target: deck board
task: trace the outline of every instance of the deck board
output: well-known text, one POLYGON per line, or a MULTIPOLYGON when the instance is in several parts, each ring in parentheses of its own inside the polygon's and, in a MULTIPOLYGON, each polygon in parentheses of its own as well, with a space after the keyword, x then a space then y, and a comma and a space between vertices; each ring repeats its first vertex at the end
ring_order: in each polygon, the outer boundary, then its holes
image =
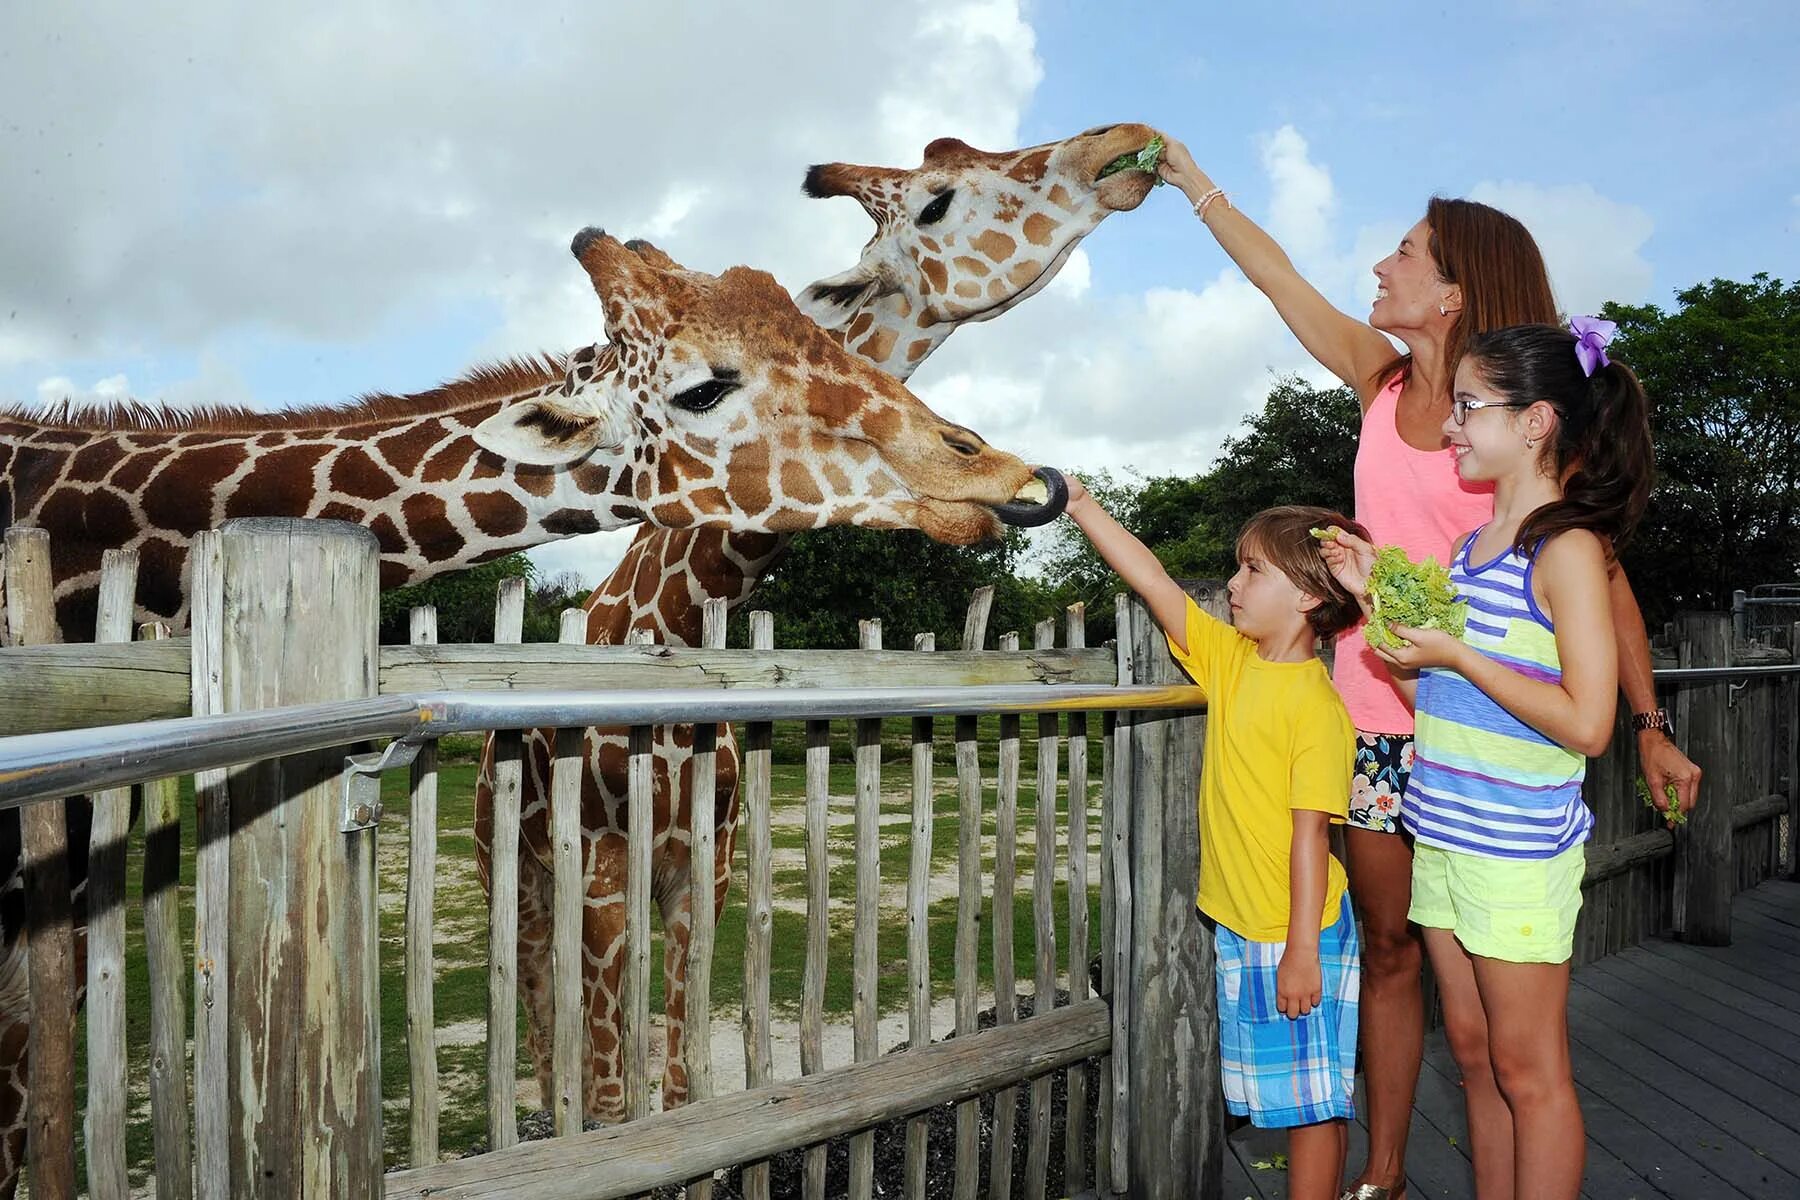
MULTIPOLYGON (((1656 939, 1577 969, 1570 990, 1571 1051, 1589 1142, 1582 1195, 1590 1200, 1789 1200, 1800 1195, 1800 882, 1770 881, 1734 898, 1732 946, 1707 948, 1656 939)), ((1428 1036, 1409 1142, 1408 1200, 1461 1200, 1472 1195, 1467 1128, 1458 1073, 1440 1031, 1428 1036)), ((1252 1166, 1283 1151, 1281 1134, 1244 1128, 1230 1136, 1226 1199, 1286 1200, 1285 1173, 1252 1166)), ((1351 1133, 1351 1167, 1360 1163, 1367 1129, 1360 1120, 1351 1133)))

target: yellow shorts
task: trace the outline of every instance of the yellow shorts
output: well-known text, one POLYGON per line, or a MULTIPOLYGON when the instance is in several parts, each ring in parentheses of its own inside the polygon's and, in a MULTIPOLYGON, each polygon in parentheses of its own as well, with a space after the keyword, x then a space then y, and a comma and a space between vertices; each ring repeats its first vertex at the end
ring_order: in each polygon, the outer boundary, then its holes
POLYGON ((1470 954, 1506 961, 1525 963, 1562 963, 1570 959, 1586 861, 1584 845, 1577 845, 1549 859, 1510 859, 1453 851, 1418 843, 1414 849, 1411 901, 1408 919, 1422 927, 1452 930, 1470 954))

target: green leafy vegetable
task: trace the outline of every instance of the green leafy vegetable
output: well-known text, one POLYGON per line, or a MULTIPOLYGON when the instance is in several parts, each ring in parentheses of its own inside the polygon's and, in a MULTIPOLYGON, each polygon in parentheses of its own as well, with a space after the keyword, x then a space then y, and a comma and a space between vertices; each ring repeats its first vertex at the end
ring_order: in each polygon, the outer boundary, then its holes
POLYGON ((1432 556, 1415 565, 1399 546, 1386 546, 1377 551, 1367 586, 1373 609, 1365 628, 1365 638, 1373 647, 1390 648, 1411 644, 1394 635, 1387 626, 1390 621, 1412 628, 1441 630, 1459 639, 1464 631, 1468 603, 1458 598, 1447 571, 1432 556))
POLYGON ((1327 528, 1312 527, 1309 531, 1313 538, 1323 541, 1337 541, 1339 531, 1335 527, 1327 528))
MULTIPOLYGON (((1667 803, 1667 810, 1661 812, 1670 826, 1684 825, 1687 821, 1687 815, 1681 809, 1678 790, 1675 783, 1665 783, 1664 792, 1667 803)), ((1636 782, 1637 793, 1645 806, 1655 810, 1657 807, 1645 779, 1640 775, 1636 782)))
POLYGON ((1152 175, 1156 186, 1161 186, 1164 181, 1156 172, 1164 149, 1164 141, 1160 135, 1154 135, 1141 150, 1120 155, 1100 171, 1098 178, 1104 178, 1128 169, 1135 169, 1152 175))

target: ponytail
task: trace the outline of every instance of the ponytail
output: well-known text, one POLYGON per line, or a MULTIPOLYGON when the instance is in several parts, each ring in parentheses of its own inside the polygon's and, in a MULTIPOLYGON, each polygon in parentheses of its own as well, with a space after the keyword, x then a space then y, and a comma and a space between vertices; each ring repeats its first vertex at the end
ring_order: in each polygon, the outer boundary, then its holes
POLYGON ((1568 330, 1543 324, 1504 328, 1472 339, 1467 353, 1487 383, 1509 399, 1546 402, 1559 414, 1555 440, 1543 450, 1546 469, 1562 480, 1563 497, 1531 512, 1520 525, 1514 548, 1529 557, 1544 540, 1571 529, 1588 529, 1607 541, 1614 553, 1628 541, 1646 507, 1655 475, 1647 395, 1630 367, 1603 358, 1589 376, 1577 351, 1577 338, 1568 330))

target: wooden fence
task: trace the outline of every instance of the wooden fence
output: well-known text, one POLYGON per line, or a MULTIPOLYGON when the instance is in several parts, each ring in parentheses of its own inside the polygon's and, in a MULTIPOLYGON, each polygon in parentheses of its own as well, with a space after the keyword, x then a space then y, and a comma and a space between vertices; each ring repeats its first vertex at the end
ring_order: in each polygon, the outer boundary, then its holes
MULTIPOLYGON (((730 900, 745 909, 745 1091, 713 1081, 709 1053, 710 905, 696 905, 686 1108, 649 1112, 649 828, 632 828, 626 1002, 627 1124, 581 1132, 578 1034, 566 1019, 579 995, 576 738, 559 737, 551 794, 556 871, 556 1138, 515 1145, 518 769, 498 766, 489 957, 488 1154, 439 1164, 433 975, 436 767, 429 742, 412 765, 405 952, 411 1167, 383 1176, 374 829, 341 830, 343 751, 299 755, 197 777, 196 913, 191 940, 176 926, 177 812, 170 784, 145 787, 144 916, 149 955, 156 1195, 631 1196, 674 1183, 706 1195, 715 1169, 743 1165, 746 1193, 767 1195, 770 1155, 809 1146, 805 1195, 823 1194, 823 1142, 851 1136, 851 1194, 870 1195, 870 1128, 907 1117, 906 1194, 924 1195, 928 1108, 956 1102, 955 1194, 1044 1196, 1052 1137, 1051 1074, 1066 1073, 1064 1190, 1152 1196, 1215 1195, 1222 1148, 1210 947, 1192 907, 1198 847, 1194 802, 1204 718, 1193 710, 1105 712, 1095 772, 1087 712, 1002 718, 996 779, 983 778, 975 716, 952 720, 959 818, 953 1038, 933 1026, 927 911, 934 761, 942 726, 915 718, 909 751, 913 784, 905 913, 909 1050, 883 1055, 874 1031, 881 909, 879 721, 855 721, 854 1062, 823 1061, 828 721, 806 724, 807 954, 800 1007, 801 1077, 776 1079, 770 1055, 770 725, 740 727, 747 889, 730 900), (1068 995, 1019 1017, 1013 969, 1021 742, 1037 739, 1031 910, 1035 996, 1068 995), (993 945, 993 1029, 978 1029, 980 928, 988 923, 993 945), (976 1107, 986 1096, 996 1115, 983 1172, 976 1107), (188 980, 195 996, 191 1077, 182 1050, 188 980), (1056 945, 1055 880, 1067 887, 1066 946, 1056 945), (994 870, 983 872, 982 823, 992 813, 994 870), (1023 1130, 1012 1128, 1014 1089, 1029 1086, 1023 1130), (1099 879, 1100 928, 1088 929, 1088 895, 1099 879), (1013 1139, 1027 1143, 1023 1176, 1011 1178, 1013 1139), (1080 1130, 1093 1125, 1098 1161, 1085 1161, 1080 1130), (1099 1092, 1089 1096, 1084 1062, 1099 1060, 1099 1092), (1066 780, 1064 824, 1047 819, 1066 780)), ((436 646, 431 616, 415 613, 412 646, 375 646, 373 539, 334 523, 246 521, 200 538, 194 553, 194 638, 153 630, 127 645, 132 561, 112 555, 96 644, 46 645, 47 549, 35 531, 9 531, 4 575, 12 647, 0 652, 0 731, 25 733, 360 696, 478 690, 1184 683, 1141 605, 1120 602, 1117 646, 1087 648, 1079 608, 1068 613, 1060 649, 1051 622, 983 651, 989 596, 975 598, 958 651, 886 649, 874 624, 856 651, 777 650, 764 613, 746 649, 724 648, 722 609, 709 613, 706 647, 516 645, 517 590, 502 591, 496 646, 436 646)), ((1597 817, 1576 954, 1583 962, 1666 931, 1714 941, 1732 891, 1796 869, 1796 677, 1668 680, 1680 738, 1708 771, 1705 802, 1687 828, 1671 834, 1637 798, 1630 737, 1592 764, 1588 797, 1597 817)), ((90 1195, 125 1196, 123 939, 125 794, 98 796, 90 854, 86 1170, 90 1195)), ((38 1020, 32 1029, 33 1196, 74 1194, 73 1021, 38 1020)), ((38 1012, 69 1011, 67 891, 56 904, 60 801, 27 806, 26 851, 40 907, 30 947, 38 1012)), ((1689 617, 1677 637, 1683 667, 1726 664, 1728 617, 1689 617)), ((647 809, 653 730, 631 731, 631 805, 647 809)), ((695 733, 697 813, 709 813, 711 725, 695 733)), ((694 836, 696 879, 709 880, 710 836, 694 836)), ((517 763, 517 737, 502 736, 499 763, 517 763)))

